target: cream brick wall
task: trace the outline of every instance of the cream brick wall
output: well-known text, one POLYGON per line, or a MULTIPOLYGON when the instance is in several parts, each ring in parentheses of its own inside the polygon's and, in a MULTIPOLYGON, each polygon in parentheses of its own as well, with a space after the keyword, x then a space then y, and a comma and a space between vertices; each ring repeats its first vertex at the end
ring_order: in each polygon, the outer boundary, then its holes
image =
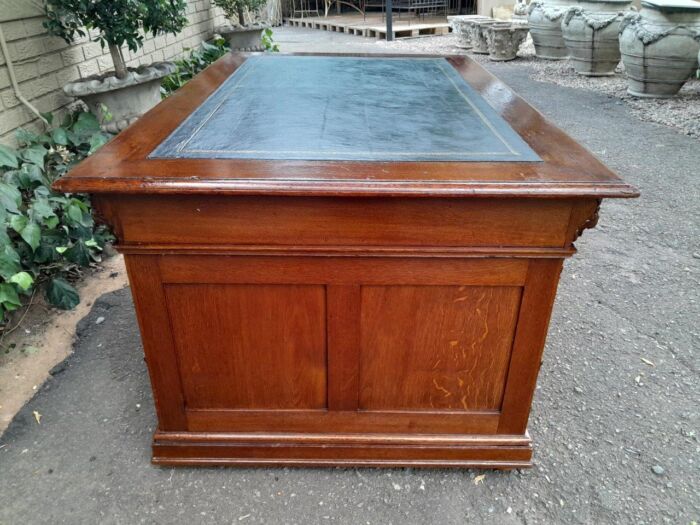
MULTIPOLYGON (((21 92, 39 111, 60 113, 73 100, 63 94, 62 86, 71 81, 113 69, 108 50, 86 37, 71 45, 66 44, 62 39, 48 35, 42 25, 44 19, 37 1, 13 0, 10 2, 0 2, 2 9, 0 20, 21 92)), ((147 36, 141 49, 135 53, 123 48, 129 66, 137 66, 153 62, 174 59, 186 53, 188 48, 196 48, 201 42, 211 38, 215 27, 223 22, 224 18, 219 9, 214 7, 210 0, 188 0, 187 13, 189 23, 181 33, 176 35, 147 36)), ((5 58, 0 51, 0 143, 14 145, 14 131, 19 127, 34 129, 40 128, 40 123, 34 116, 15 96, 10 81, 5 58)))

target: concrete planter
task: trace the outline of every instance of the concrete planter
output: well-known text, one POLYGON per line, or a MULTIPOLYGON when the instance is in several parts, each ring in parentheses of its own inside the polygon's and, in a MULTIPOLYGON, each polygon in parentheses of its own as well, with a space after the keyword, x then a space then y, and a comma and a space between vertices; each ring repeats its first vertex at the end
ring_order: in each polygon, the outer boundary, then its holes
POLYGON ((165 62, 160 62, 130 70, 126 78, 120 79, 113 75, 96 75, 67 84, 63 89, 67 96, 78 98, 83 101, 94 114, 103 122, 102 127, 105 131, 115 133, 120 132, 161 101, 160 87, 162 78, 176 70, 175 64, 165 62), (107 120, 105 112, 111 113, 111 119, 107 120))
POLYGON ((589 76, 598 76, 613 75, 616 67, 620 60, 619 39, 618 40, 619 25, 624 15, 625 10, 629 11, 632 0, 579 0, 579 6, 570 8, 564 16, 561 24, 562 34, 574 67, 578 74, 589 76))
POLYGON ((229 42, 232 51, 263 51, 262 40, 262 33, 268 26, 261 24, 254 24, 246 26, 237 26, 229 24, 224 26, 217 27, 215 31, 229 42))
POLYGON ((687 80, 692 76, 698 67, 697 56, 700 49, 700 3, 693 0, 643 0, 640 13, 627 13, 620 24, 620 48, 628 82, 628 93, 641 97, 670 97, 676 94, 687 80))
POLYGON ((492 20, 474 21, 471 27, 471 36, 472 52, 478 54, 489 54, 485 31, 486 27, 492 25, 502 23, 491 19, 492 20))
POLYGON ((574 0, 532 0, 528 8, 528 22, 537 57, 546 59, 559 60, 567 58, 569 53, 564 42, 561 30, 561 22, 567 10, 578 3, 574 0))
POLYGON ((491 20, 491 18, 480 15, 459 15, 455 16, 448 16, 447 19, 453 29, 453 32, 457 38, 457 47, 464 49, 468 49, 472 47, 471 38, 471 22, 479 20, 491 20))
POLYGON ((529 30, 526 26, 510 24, 494 24, 486 27, 484 31, 486 35, 490 60, 497 61, 508 61, 516 58, 519 47, 526 38, 529 30))
POLYGON ((462 23, 472 20, 489 19, 489 17, 482 15, 451 15, 446 17, 449 25, 453 32, 458 36, 461 32, 462 23))

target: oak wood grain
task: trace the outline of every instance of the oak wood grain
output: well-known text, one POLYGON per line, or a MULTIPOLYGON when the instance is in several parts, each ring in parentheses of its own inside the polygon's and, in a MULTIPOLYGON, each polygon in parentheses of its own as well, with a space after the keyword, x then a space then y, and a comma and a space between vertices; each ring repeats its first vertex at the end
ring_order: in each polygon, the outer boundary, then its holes
POLYGON ((540 366, 550 318, 562 267, 562 260, 550 260, 534 260, 530 262, 527 279, 525 284, 513 347, 511 360, 502 407, 502 416, 497 432, 507 434, 525 433, 540 366))
POLYGON ((235 285, 179 284, 165 286, 168 310, 177 349, 179 368, 187 408, 309 409, 326 407, 326 366, 325 291, 323 286, 235 285))
POLYGON ((362 288, 360 408, 373 410, 406 409, 500 410, 521 292, 519 287, 429 286, 370 286, 362 288))
POLYGON ((359 406, 358 398, 360 363, 360 333, 361 289, 360 285, 330 285, 326 287, 327 293, 327 322, 328 368, 328 409, 333 410, 357 410, 359 406))
POLYGON ((377 411, 355 410, 245 410, 219 409, 187 409, 188 430, 196 432, 276 432, 295 433, 302 432, 334 434, 338 432, 391 434, 396 433, 455 434, 493 435, 498 428, 500 413, 493 411, 452 411, 446 410, 424 411, 399 411, 383 410, 377 411))
POLYGON ((161 430, 187 430, 187 422, 184 396, 174 338, 171 331, 164 292, 162 287, 158 262, 160 256, 152 255, 125 256, 125 262, 138 321, 146 360, 154 396, 154 400, 161 430))
POLYGON ((159 261, 162 283, 257 284, 276 284, 377 285, 391 284, 410 285, 430 284, 435 285, 469 285, 520 286, 524 284, 528 270, 529 260, 504 258, 492 259, 457 258, 443 259, 399 257, 390 258, 374 257, 298 257, 174 255, 164 257, 159 261))

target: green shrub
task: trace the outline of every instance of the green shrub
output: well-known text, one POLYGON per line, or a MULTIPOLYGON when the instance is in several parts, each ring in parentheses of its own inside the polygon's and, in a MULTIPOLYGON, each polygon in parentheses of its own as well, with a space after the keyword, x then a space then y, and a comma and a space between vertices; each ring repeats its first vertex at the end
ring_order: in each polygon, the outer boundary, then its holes
MULTIPOLYGON (((21 307, 24 298, 34 294, 37 289, 43 289, 47 302, 61 309, 70 309, 79 303, 79 295, 70 282, 80 275, 80 268, 99 260, 104 244, 113 238, 104 226, 94 224, 88 196, 54 193, 50 184, 78 162, 95 151, 110 139, 110 135, 102 132, 95 116, 91 113, 79 112, 66 116, 60 126, 55 126, 42 135, 19 129, 17 133, 18 149, 0 145, 0 219, 4 226, 0 230, 0 320, 5 321, 6 313, 21 307)), ((52 124, 53 115, 45 114, 46 119, 52 124)))
POLYGON ((263 31, 262 38, 262 44, 265 51, 270 52, 279 52, 279 45, 274 42, 273 36, 273 32, 271 28, 267 28, 263 31))
POLYGON ((186 25, 187 21, 185 14, 187 6, 186 0, 45 0, 45 12, 47 19, 44 25, 51 34, 61 37, 68 43, 72 43, 78 36, 85 36, 88 30, 95 29, 97 34, 94 40, 109 48, 115 68, 115 73, 118 78, 125 78, 128 74, 121 48, 125 43, 131 51, 137 51, 143 44, 144 33, 150 33, 154 36, 166 33, 178 34, 186 25))
POLYGON ((175 72, 163 78, 161 86, 161 93, 164 98, 168 96, 181 87, 209 65, 227 53, 231 49, 225 39, 219 37, 208 43, 203 41, 198 49, 192 50, 188 56, 174 62, 177 68, 175 72))
MULTIPOLYGON (((230 51, 230 47, 228 43, 224 38, 219 37, 209 42, 202 42, 199 48, 191 51, 187 57, 174 61, 177 68, 175 72, 163 78, 161 86, 161 94, 164 99, 182 86, 200 72, 230 51)), ((262 38, 262 43, 265 50, 269 52, 279 52, 279 46, 274 42, 272 29, 266 28, 263 33, 262 38)))
POLYGON ((212 0, 215 5, 223 10, 227 18, 232 21, 237 18, 240 25, 244 27, 245 23, 244 15, 245 11, 253 12, 261 8, 266 4, 266 0, 212 0))

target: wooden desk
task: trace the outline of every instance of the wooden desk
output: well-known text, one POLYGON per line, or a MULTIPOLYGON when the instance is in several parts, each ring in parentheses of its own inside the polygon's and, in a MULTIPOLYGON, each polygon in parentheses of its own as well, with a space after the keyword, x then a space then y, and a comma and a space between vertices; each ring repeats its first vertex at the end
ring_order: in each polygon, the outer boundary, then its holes
POLYGON ((126 261, 158 414, 152 459, 157 464, 439 466, 511 468, 530 466, 532 451, 527 422, 560 271, 580 232, 595 225, 601 198, 637 197, 634 189, 468 57, 398 59, 394 57, 358 59, 230 54, 213 65, 54 185, 59 191, 92 193, 96 211, 113 227, 126 261), (387 98, 385 90, 361 89, 362 102, 351 98, 356 89, 384 78, 394 90, 407 90, 417 98, 427 89, 438 102, 434 107, 400 105, 403 98, 387 98), (311 78, 290 102, 285 80, 311 78), (326 83, 338 78, 350 83, 345 92, 325 92, 326 83), (253 65, 265 73, 250 73, 253 65))

